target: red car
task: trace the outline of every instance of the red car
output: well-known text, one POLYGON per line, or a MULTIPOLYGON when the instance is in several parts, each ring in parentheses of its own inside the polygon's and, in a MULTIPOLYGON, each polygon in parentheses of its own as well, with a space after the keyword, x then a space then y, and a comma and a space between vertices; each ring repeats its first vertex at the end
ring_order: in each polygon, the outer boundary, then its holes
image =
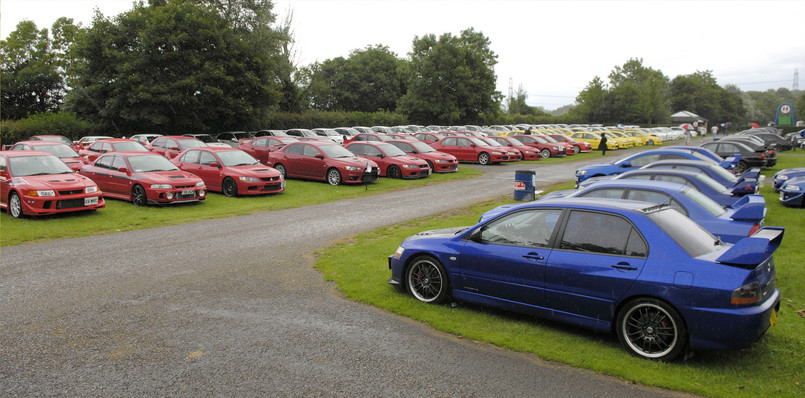
POLYGON ((499 147, 493 147, 478 138, 458 136, 448 136, 436 142, 428 144, 438 151, 447 153, 456 157, 458 161, 475 162, 485 165, 509 161, 508 150, 499 150, 499 147))
POLYGON ((434 173, 449 173, 458 171, 458 162, 455 156, 445 153, 437 151, 426 143, 418 140, 398 140, 394 139, 386 142, 395 146, 407 154, 421 159, 426 161, 434 173))
POLYGON ((515 135, 514 138, 526 145, 535 148, 540 151, 542 158, 557 157, 563 157, 567 155, 566 149, 563 144, 553 143, 548 142, 546 139, 538 135, 515 135))
POLYGON ((130 201, 136 206, 144 206, 148 204, 170 204, 196 202, 206 199, 207 189, 203 181, 195 175, 181 170, 163 156, 149 152, 112 152, 100 156, 91 164, 86 165, 81 169, 80 174, 90 178, 101 187, 104 196, 122 200, 130 201))
POLYGON ((207 147, 205 148, 194 148, 186 150, 174 158, 173 162, 182 170, 192 173, 200 177, 205 183, 209 190, 221 192, 226 196, 250 195, 279 193, 285 190, 285 178, 278 170, 262 164, 249 154, 239 149, 219 147, 207 147))
POLYGON ((280 149, 290 143, 300 141, 294 137, 286 136, 262 136, 253 139, 244 141, 240 144, 239 149, 249 154, 262 163, 268 165, 268 156, 270 152, 280 149))
POLYGON ((46 152, 34 151, 2 151, 0 155, 0 207, 16 218, 26 215, 37 216, 68 212, 99 209, 105 206, 100 189, 92 180, 76 173, 57 157, 46 152))
POLYGON ((592 145, 586 142, 573 140, 573 139, 563 134, 546 134, 551 137, 558 142, 562 142, 565 143, 573 148, 574 153, 586 152, 590 152, 592 149, 592 145))
POLYGON ((518 151, 521 155, 521 159, 529 161, 538 160, 543 159, 539 151, 532 147, 524 145, 523 143, 512 137, 500 136, 488 136, 486 139, 494 141, 502 145, 518 151))
POLYGON ((381 177, 408 179, 413 179, 422 178, 430 176, 432 170, 426 161, 412 156, 408 155, 392 144, 385 142, 353 142, 345 146, 346 149, 358 156, 372 161, 378 164, 381 177))
POLYGON ((566 156, 570 156, 576 153, 572 146, 562 141, 558 141, 558 140, 546 134, 542 133, 537 133, 536 136, 550 143, 556 144, 560 144, 564 147, 566 156))
POLYGON ((201 141, 195 138, 186 136, 163 136, 153 140, 147 147, 152 152, 157 153, 169 159, 172 159, 181 152, 187 149, 201 147, 207 147, 207 145, 201 141))
POLYGON ((269 153, 269 163, 286 177, 319 180, 327 181, 331 185, 338 185, 342 183, 358 183, 378 180, 380 171, 376 163, 367 159, 359 158, 343 147, 331 141, 302 141, 291 143, 279 150, 269 153))
POLYGON ((447 134, 436 132, 422 132, 414 134, 414 137, 423 142, 430 143, 436 142, 448 136, 447 134))
POLYGON ((522 157, 521 152, 513 148, 510 148, 506 145, 504 145, 494 140, 489 139, 486 137, 478 137, 476 138, 488 144, 493 147, 497 147, 498 151, 506 151, 509 158, 509 162, 521 161, 522 157))
POLYGON ((13 145, 9 150, 16 150, 39 151, 46 152, 58 157, 74 171, 78 171, 85 164, 83 158, 74 150, 71 147, 59 142, 51 141, 22 141, 13 145))
POLYGON ((345 139, 344 144, 348 144, 352 142, 373 142, 388 141, 394 138, 382 133, 360 133, 356 135, 345 139))
POLYGON ((29 138, 27 141, 44 141, 57 142, 62 143, 72 148, 76 152, 80 149, 78 145, 65 136, 59 135, 37 135, 29 138))
POLYGON ((150 152, 147 148, 137 141, 129 139, 113 138, 100 140, 93 143, 88 147, 79 151, 79 154, 84 158, 86 163, 91 163, 97 159, 102 154, 109 152, 150 152))

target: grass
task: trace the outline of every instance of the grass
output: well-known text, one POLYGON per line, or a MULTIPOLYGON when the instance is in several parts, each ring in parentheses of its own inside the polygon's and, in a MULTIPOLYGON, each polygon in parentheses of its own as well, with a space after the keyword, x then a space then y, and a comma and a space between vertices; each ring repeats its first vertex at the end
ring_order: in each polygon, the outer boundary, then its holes
MULTIPOLYGON (((777 167, 763 172, 769 180, 762 189, 768 209, 766 225, 787 227, 783 243, 775 254, 779 288, 783 298, 778 322, 764 337, 747 349, 728 351, 703 351, 684 361, 660 363, 639 359, 630 355, 621 347, 614 335, 599 334, 567 325, 472 305, 430 305, 422 303, 386 284, 390 275, 387 258, 404 238, 418 231, 464 225, 474 225, 481 213, 498 205, 512 202, 511 198, 485 203, 439 216, 421 219, 354 236, 318 253, 317 267, 348 297, 428 324, 436 329, 474 340, 486 342, 517 351, 536 354, 542 358, 610 375, 642 384, 715 397, 734 397, 775 396, 788 397, 805 396, 805 314, 805 270, 801 265, 805 252, 805 209, 782 207, 771 187, 771 177, 774 172, 785 168, 805 166, 805 155, 780 154, 777 167)), ((568 182, 548 189, 571 189, 574 183, 568 182)))

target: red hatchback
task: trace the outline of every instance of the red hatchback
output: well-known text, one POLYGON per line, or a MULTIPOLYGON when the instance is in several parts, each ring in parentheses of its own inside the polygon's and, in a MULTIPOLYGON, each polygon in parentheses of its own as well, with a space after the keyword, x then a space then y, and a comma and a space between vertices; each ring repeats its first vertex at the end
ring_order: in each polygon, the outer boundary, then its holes
POLYGON ((162 156, 149 152, 115 152, 102 155, 91 164, 84 166, 80 173, 96 182, 103 191, 103 196, 123 200, 130 201, 137 206, 144 206, 148 204, 168 204, 196 202, 206 199, 206 188, 204 182, 198 177, 190 173, 179 170, 175 165, 162 156))
POLYGON ((201 141, 195 138, 186 136, 163 136, 153 140, 147 147, 152 152, 157 153, 169 159, 172 159, 181 152, 187 149, 201 147, 207 147, 207 145, 201 141))
POLYGON ((542 159, 540 152, 536 149, 532 147, 524 145, 523 143, 512 137, 500 136, 488 136, 486 139, 494 141, 502 145, 518 151, 519 151, 521 155, 521 159, 529 161, 542 159))
POLYGON ((0 155, 0 208, 7 210, 9 214, 16 218, 26 215, 37 216, 68 212, 99 209, 105 206, 100 189, 92 180, 74 172, 57 157, 46 152, 34 151, 2 151, 0 155))
POLYGON ((450 154, 456 157, 458 161, 477 162, 484 165, 509 161, 508 151, 499 149, 498 147, 493 147, 478 138, 458 136, 449 136, 436 142, 429 144, 436 150, 450 154))
POLYGON ((359 158, 343 147, 333 142, 329 141, 302 141, 289 144, 280 150, 271 152, 269 156, 269 163, 286 177, 319 180, 327 181, 331 185, 338 185, 342 183, 358 183, 378 180, 380 171, 378 165, 371 160, 359 158))
POLYGON ((86 163, 91 163, 97 159, 102 154, 109 152, 149 152, 149 150, 139 142, 131 139, 112 138, 99 140, 93 143, 87 148, 80 150, 79 154, 85 159, 86 163))
POLYGON ((395 146, 407 154, 421 159, 426 161, 434 173, 449 173, 458 171, 458 162, 455 156, 445 153, 437 151, 426 143, 416 140, 398 140, 394 139, 386 142, 395 146))
POLYGON ((253 139, 244 141, 240 144, 239 149, 249 154, 262 163, 268 165, 268 158, 270 152, 281 149, 286 145, 290 143, 300 141, 294 137, 286 136, 262 136, 253 139))
POLYGON ((346 149, 358 156, 372 161, 378 164, 380 171, 380 176, 392 178, 413 179, 428 177, 431 173, 431 169, 427 162, 416 157, 410 156, 392 144, 385 142, 354 142, 345 146, 346 149))
POLYGON ((279 193, 285 190, 285 178, 278 170, 262 164, 249 154, 239 149, 219 147, 207 147, 205 148, 194 148, 186 150, 177 156, 173 161, 182 170, 193 173, 203 179, 209 190, 221 192, 226 196, 250 195, 279 193))
POLYGON ((14 144, 9 150, 16 150, 39 151, 46 152, 58 157, 74 171, 78 171, 85 164, 83 158, 74 150, 71 147, 59 142, 49 141, 24 141, 14 144))

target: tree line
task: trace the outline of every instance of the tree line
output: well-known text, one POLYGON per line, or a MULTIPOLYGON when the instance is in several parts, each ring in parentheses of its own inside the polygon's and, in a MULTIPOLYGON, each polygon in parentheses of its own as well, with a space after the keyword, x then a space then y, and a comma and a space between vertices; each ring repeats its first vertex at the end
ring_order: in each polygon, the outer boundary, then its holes
POLYGON ((558 118, 526 104, 527 94, 521 87, 515 97, 506 99, 495 88, 497 58, 486 35, 470 27, 459 34, 426 35, 413 38, 411 51, 404 59, 380 44, 354 50, 348 55, 297 68, 293 60, 293 35, 289 18, 278 20, 271 0, 152 0, 134 3, 131 10, 110 18, 97 12, 87 28, 60 17, 49 29, 38 29, 32 21, 21 21, 7 39, 0 42, 4 52, 0 68, 0 119, 44 128, 47 123, 62 129, 94 130, 114 136, 153 132, 167 134, 290 127, 319 127, 318 123, 353 125, 365 121, 429 124, 469 124, 579 122, 668 124, 672 110, 688 110, 714 121, 766 120, 770 105, 777 100, 767 93, 743 93, 734 86, 720 88, 708 70, 670 79, 660 71, 643 66, 641 59, 632 59, 611 71, 608 84, 596 76, 579 95, 568 113, 558 118), (304 125, 286 126, 295 121, 304 125))

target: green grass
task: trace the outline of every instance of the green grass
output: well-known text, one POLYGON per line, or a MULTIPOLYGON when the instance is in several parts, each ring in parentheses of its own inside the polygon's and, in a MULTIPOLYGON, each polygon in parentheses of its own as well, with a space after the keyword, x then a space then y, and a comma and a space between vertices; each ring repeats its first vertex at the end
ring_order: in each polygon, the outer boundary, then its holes
MULTIPOLYGON (((474 340, 488 342, 508 349, 535 354, 542 358, 611 375, 642 384, 715 397, 805 396, 805 315, 805 270, 802 266, 805 249, 805 209, 782 207, 770 186, 773 173, 784 168, 805 166, 805 155, 779 155, 779 164, 773 169, 764 171, 768 181, 762 189, 769 210, 765 225, 786 227, 783 243, 775 254, 778 279, 777 285, 782 292, 782 304, 778 322, 764 337, 747 349, 728 351, 703 351, 684 361, 660 363, 635 358, 621 348, 615 336, 596 333, 557 323, 472 305, 462 304, 456 306, 423 304, 386 284, 390 275, 387 258, 405 237, 423 230, 465 225, 474 225, 481 213, 495 206, 513 201, 509 198, 454 211, 439 217, 420 219, 355 236, 319 252, 317 266, 349 298, 376 306, 428 324, 436 329, 474 340)), ((549 190, 572 189, 573 182, 551 186, 549 190)))

